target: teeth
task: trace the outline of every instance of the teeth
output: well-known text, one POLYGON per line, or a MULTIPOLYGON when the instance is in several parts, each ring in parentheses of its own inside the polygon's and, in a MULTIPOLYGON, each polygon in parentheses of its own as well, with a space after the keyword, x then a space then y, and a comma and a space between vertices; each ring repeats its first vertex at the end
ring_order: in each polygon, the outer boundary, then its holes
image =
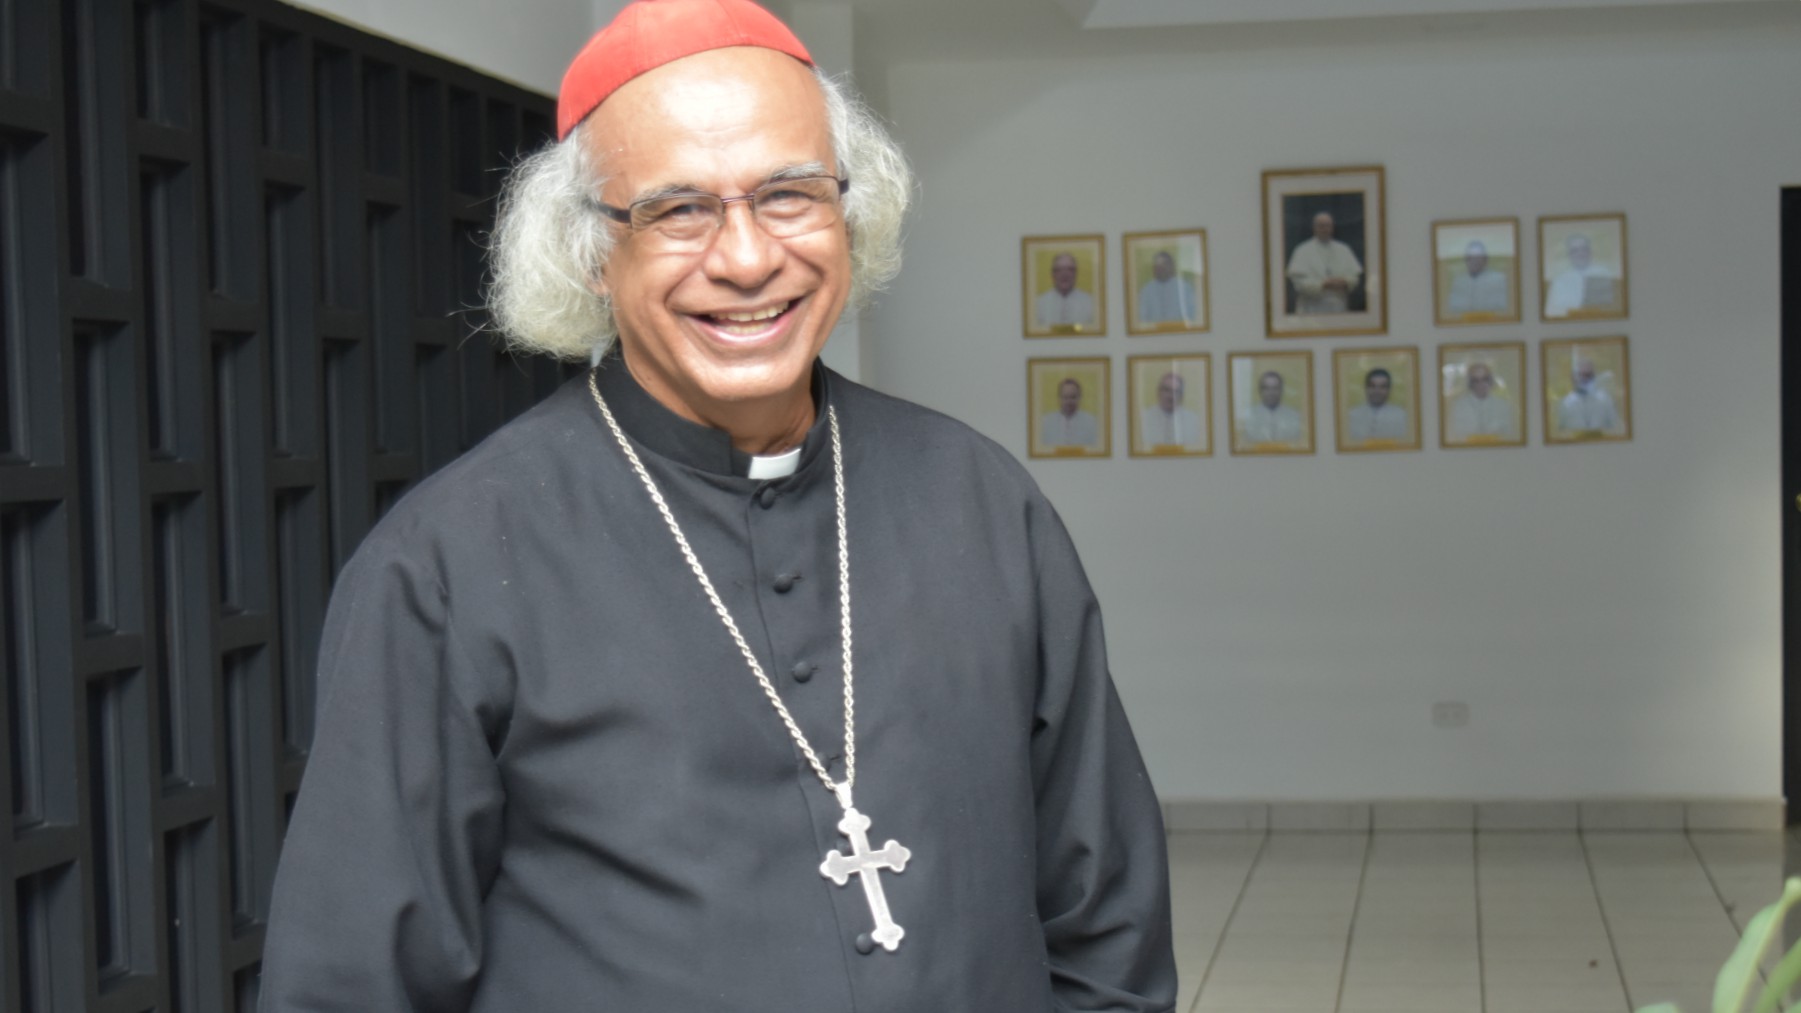
POLYGON ((739 323, 749 323, 774 318, 786 310, 790 304, 786 302, 761 310, 751 312, 714 314, 716 320, 739 323))

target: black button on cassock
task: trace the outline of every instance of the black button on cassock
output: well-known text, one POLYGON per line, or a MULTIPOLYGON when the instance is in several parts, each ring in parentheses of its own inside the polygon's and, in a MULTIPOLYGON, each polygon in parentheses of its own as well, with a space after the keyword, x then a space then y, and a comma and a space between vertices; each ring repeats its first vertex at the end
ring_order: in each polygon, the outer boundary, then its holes
POLYGON ((787 593, 792 589, 795 583, 800 577, 796 574, 783 573, 777 576, 772 585, 774 590, 778 593, 787 593))
POLYGON ((776 489, 772 486, 766 486, 757 494, 757 501, 760 506, 766 509, 771 508, 777 500, 778 496, 776 489))
POLYGON ((802 662, 795 665, 791 673, 793 679, 798 682, 804 683, 810 680, 817 669, 817 664, 809 662, 802 662))
POLYGON ((856 938, 855 943, 855 947, 860 954, 867 955, 873 952, 875 945, 874 941, 870 933, 865 932, 859 934, 856 938))

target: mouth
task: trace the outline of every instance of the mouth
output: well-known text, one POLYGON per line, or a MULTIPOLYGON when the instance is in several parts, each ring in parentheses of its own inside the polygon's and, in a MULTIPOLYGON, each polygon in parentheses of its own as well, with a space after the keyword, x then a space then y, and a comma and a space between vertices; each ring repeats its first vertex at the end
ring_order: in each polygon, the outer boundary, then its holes
POLYGON ((695 318, 708 326, 708 328, 724 338, 743 341, 765 337, 782 327, 797 304, 798 300, 790 300, 756 309, 708 314, 694 314, 695 318))

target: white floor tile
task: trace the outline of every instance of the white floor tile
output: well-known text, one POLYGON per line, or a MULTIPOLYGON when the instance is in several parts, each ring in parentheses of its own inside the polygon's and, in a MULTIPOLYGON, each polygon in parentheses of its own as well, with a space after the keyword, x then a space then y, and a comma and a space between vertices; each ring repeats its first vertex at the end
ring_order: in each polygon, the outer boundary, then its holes
MULTIPOLYGON (((1172 833, 1170 840, 1172 890, 1184 1013, 1619 1013, 1661 1001, 1677 1000, 1687 1013, 1706 1013, 1714 977, 1750 915, 1776 898, 1791 855, 1801 856, 1801 842, 1779 829, 1759 832, 1393 831, 1365 832, 1172 833)), ((1588 823, 1667 821, 1668 813, 1587 811, 1588 823)), ((1506 816, 1555 824, 1559 814, 1488 808, 1489 825, 1506 816)))

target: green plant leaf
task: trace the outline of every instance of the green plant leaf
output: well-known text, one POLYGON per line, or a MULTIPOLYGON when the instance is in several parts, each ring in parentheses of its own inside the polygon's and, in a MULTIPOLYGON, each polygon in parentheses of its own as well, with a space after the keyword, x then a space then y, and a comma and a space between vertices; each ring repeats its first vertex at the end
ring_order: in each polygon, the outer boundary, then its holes
POLYGON ((1767 983, 1754 1008, 1754 1013, 1780 1013, 1782 999, 1801 981, 1801 942, 1798 942, 1784 957, 1770 975, 1767 983))
POLYGON ((1779 928, 1789 909, 1801 900, 1801 878, 1790 878, 1785 883, 1780 899, 1751 918, 1739 943, 1722 967, 1714 989, 1713 1013, 1740 1013, 1757 982, 1759 965, 1772 940, 1779 936, 1779 928))

